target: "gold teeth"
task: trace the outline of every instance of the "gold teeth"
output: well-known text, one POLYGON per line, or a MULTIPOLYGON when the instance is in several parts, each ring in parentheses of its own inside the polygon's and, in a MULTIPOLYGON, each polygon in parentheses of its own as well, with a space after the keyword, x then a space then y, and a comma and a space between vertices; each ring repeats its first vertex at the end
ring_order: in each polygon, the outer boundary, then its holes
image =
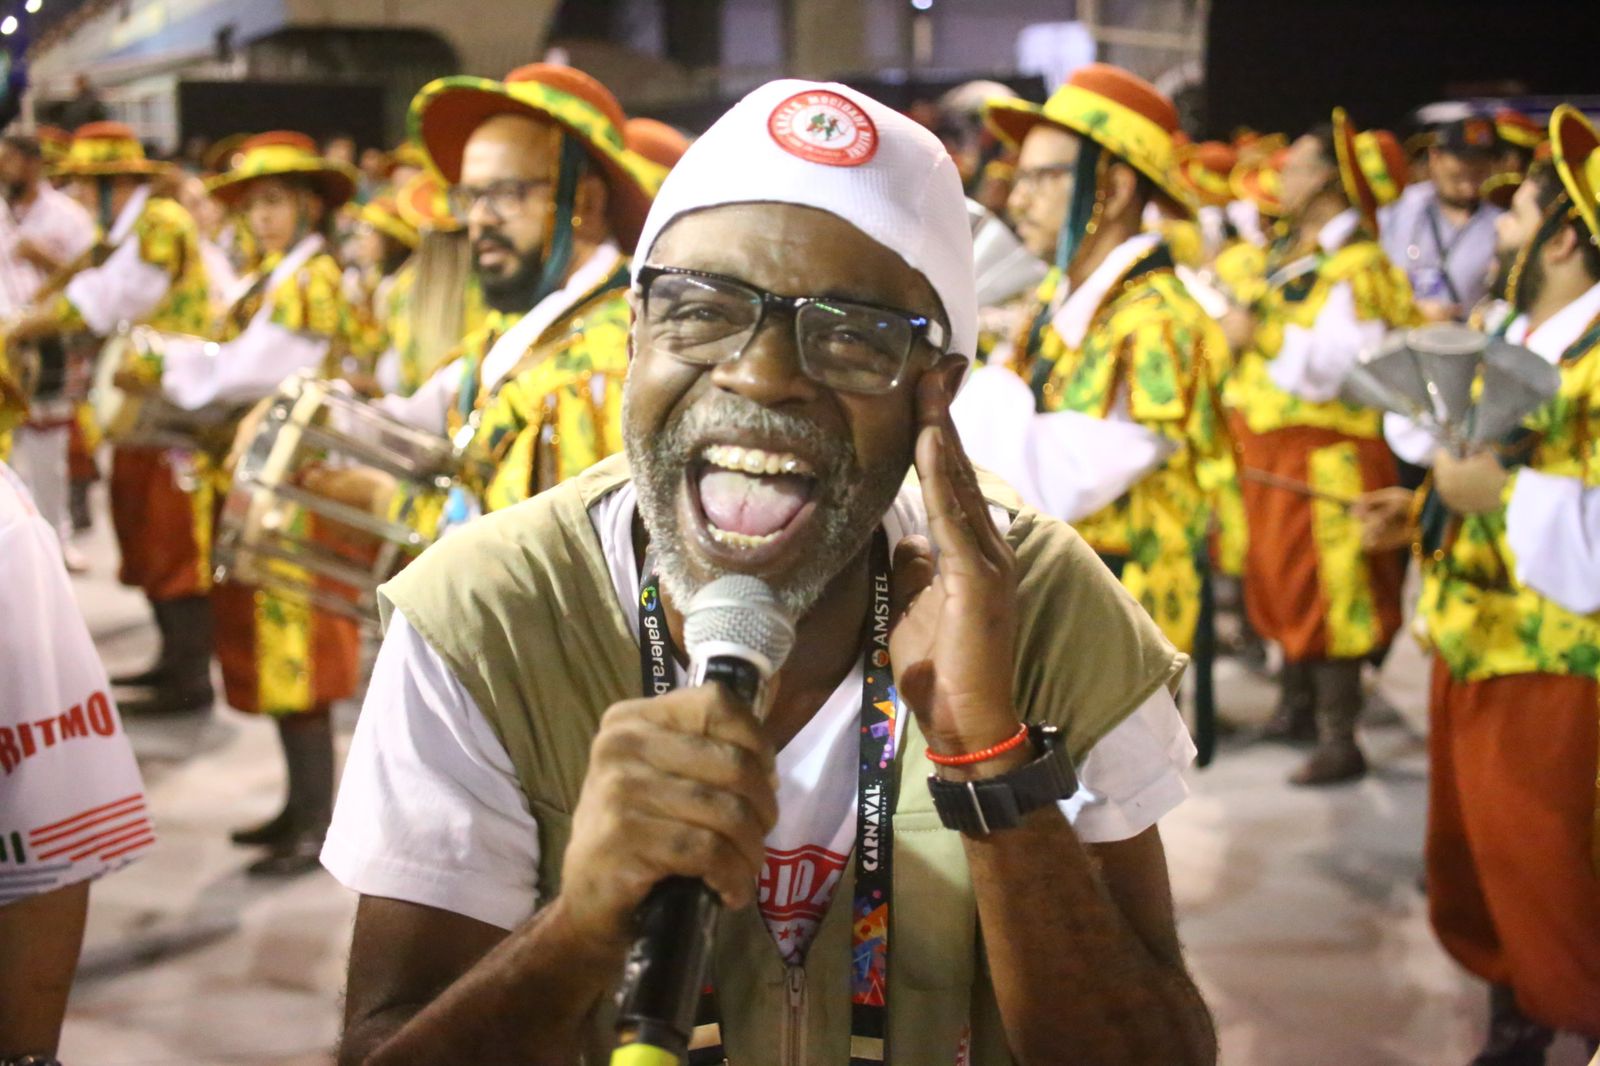
POLYGON ((754 549, 769 543, 777 537, 781 531, 759 536, 724 530, 708 522, 707 529, 713 540, 723 545, 744 550, 754 549))
POLYGON ((779 475, 814 476, 814 472, 808 463, 794 455, 732 445, 709 445, 701 455, 705 461, 720 468, 753 475, 779 475))

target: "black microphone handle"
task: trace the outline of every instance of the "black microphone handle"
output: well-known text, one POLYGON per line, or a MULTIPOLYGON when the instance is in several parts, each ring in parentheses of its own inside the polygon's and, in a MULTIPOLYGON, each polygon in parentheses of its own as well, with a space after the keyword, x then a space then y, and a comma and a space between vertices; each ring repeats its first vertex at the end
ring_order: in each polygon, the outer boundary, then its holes
MULTIPOLYGON (((720 898, 698 878, 670 877, 658 882, 634 914, 638 934, 626 962, 618 998, 617 1028, 625 1043, 642 1043, 667 1050, 683 1058, 692 1035, 700 993, 704 985, 717 920, 721 907, 720 898)), ((706 662, 705 681, 723 684, 735 698, 753 708, 764 678, 752 662, 732 656, 717 656, 706 662)))
POLYGON ((684 1057, 694 1028, 695 1016, 709 961, 717 919, 721 909, 720 898, 698 878, 670 877, 656 884, 634 916, 639 934, 630 952, 618 1001, 617 1027, 627 1043, 645 1043, 684 1057))

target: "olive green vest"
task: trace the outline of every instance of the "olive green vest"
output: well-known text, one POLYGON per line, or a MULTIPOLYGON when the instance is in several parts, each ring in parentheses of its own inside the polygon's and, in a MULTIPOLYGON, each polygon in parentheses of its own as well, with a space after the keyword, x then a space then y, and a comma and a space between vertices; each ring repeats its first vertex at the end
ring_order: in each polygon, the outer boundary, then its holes
MULTIPOLYGON (((540 830, 539 898, 549 900, 559 891, 561 866, 593 736, 607 706, 642 695, 635 619, 620 607, 589 509, 630 477, 625 461, 617 455, 545 494, 480 519, 438 543, 379 592, 385 622, 395 609, 441 655, 503 741, 540 830)), ((1077 760, 1157 690, 1175 685, 1186 663, 1069 526, 1024 509, 1017 512, 1007 539, 1017 553, 1021 620, 1014 686, 1025 718, 1060 725, 1077 760)), ((902 774, 893 824, 893 903, 890 939, 888 1049, 894 1066, 943 1066, 954 1063, 962 1032, 970 1021, 973 1064, 1009 1065, 994 995, 984 968, 975 901, 960 835, 941 826, 925 786, 925 744, 912 718, 897 762, 902 774)), ((722 916, 713 962, 725 1048, 735 1066, 805 1063, 845 1066, 850 1048, 850 928, 853 869, 849 863, 802 968, 786 968, 755 906, 722 916)), ((605 1063, 610 1033, 609 1000, 593 1020, 588 1066, 605 1063)), ((989 498, 1008 506, 1004 486, 986 482, 989 498)))

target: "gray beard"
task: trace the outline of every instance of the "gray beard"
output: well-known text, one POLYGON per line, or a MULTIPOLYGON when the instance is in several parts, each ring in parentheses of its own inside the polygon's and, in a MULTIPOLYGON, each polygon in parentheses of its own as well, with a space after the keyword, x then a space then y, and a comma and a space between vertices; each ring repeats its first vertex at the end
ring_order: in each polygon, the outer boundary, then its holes
POLYGON ((848 438, 826 432, 808 420, 775 411, 731 393, 708 394, 658 432, 638 431, 630 412, 630 393, 624 392, 624 441, 638 500, 664 592, 682 611, 702 587, 729 571, 709 567, 691 555, 679 521, 678 494, 689 469, 713 434, 724 438, 749 433, 780 442, 819 460, 815 494, 817 506, 812 542, 800 566, 771 590, 785 611, 797 620, 809 612, 838 573, 860 552, 889 509, 904 479, 906 464, 863 472, 848 438))

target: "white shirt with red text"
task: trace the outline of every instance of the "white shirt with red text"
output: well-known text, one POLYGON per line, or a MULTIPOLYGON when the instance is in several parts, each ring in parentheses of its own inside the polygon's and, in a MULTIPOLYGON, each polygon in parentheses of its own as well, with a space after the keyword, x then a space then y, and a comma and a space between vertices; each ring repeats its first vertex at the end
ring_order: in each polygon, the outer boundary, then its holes
POLYGON ((0 462, 0 598, 6 617, 0 628, 0 905, 100 876, 133 861, 155 842, 135 757, 116 710, 105 671, 72 594, 56 535, 39 515, 19 478, 0 462))
MULTIPOLYGON (((379 653, 346 765, 322 861, 338 880, 356 892, 437 907, 509 930, 527 919, 537 908, 538 832, 509 756, 481 711, 442 658, 396 612, 379 653)), ((768 837, 757 902, 780 950, 792 960, 803 954, 819 923, 854 844, 861 676, 859 666, 777 756, 780 820, 768 837)), ((1148 829, 1188 795, 1183 773, 1196 753, 1172 696, 1163 688, 1097 743, 1078 767, 1081 790, 1061 805, 1085 844, 1129 839, 1148 829)), ((637 497, 630 483, 597 502, 589 513, 605 553, 618 601, 631 616, 638 610, 640 574, 631 535, 637 497)), ((927 527, 919 493, 903 489, 883 524, 891 542, 927 527)))

